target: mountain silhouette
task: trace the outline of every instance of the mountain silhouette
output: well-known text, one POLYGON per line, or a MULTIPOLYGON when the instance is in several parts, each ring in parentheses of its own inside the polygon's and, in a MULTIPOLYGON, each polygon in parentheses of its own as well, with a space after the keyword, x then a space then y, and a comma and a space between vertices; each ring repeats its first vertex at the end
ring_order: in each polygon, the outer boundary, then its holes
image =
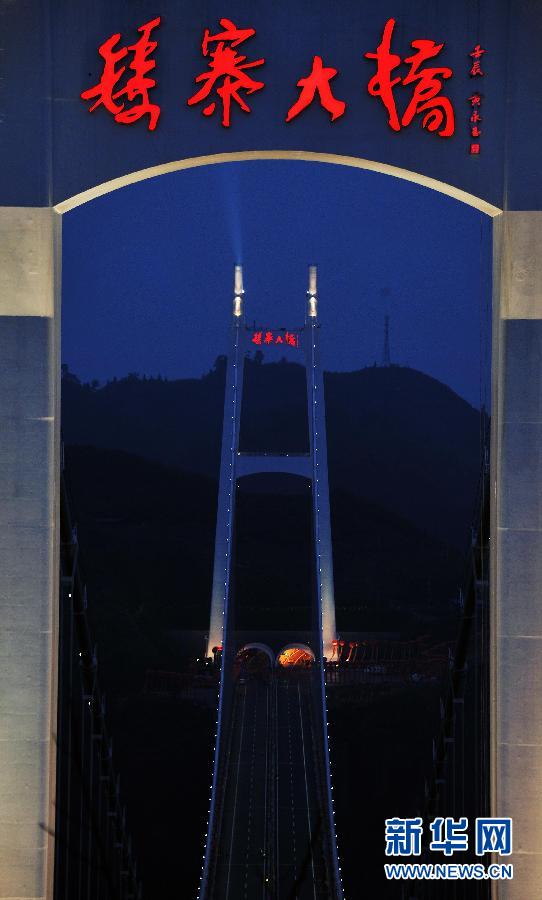
MULTIPOLYGON (((446 386, 427 375, 407 367, 374 367, 347 373, 325 373, 325 389, 330 487, 364 499, 410 522, 418 529, 464 550, 473 511, 473 504, 479 475, 481 414, 446 386)), ((122 450, 178 469, 218 479, 225 380, 225 359, 219 356, 212 371, 201 378, 169 381, 158 378, 142 378, 133 374, 102 386, 81 384, 65 367, 62 385, 62 425, 65 444, 122 450)), ((241 433, 241 449, 300 452, 306 451, 306 397, 304 368, 285 361, 268 364, 250 357, 246 360, 241 433)))
MULTIPOLYGON (((117 641, 128 642, 134 657, 159 668, 167 663, 153 642, 163 629, 207 629, 210 606, 216 515, 217 481, 206 476, 187 472, 120 451, 68 445, 66 452, 66 477, 77 525, 83 573, 89 587, 96 630, 102 643, 116 657, 117 641)), ((416 632, 420 615, 428 622, 448 608, 461 582, 463 555, 433 536, 419 531, 413 524, 376 505, 337 489, 331 493, 337 618, 340 629, 416 632)), ((250 487, 241 483, 237 496, 236 560, 234 568, 237 628, 245 629, 310 629, 312 584, 310 496, 306 483, 285 494, 275 480, 292 476, 272 476, 277 489, 261 491, 256 478, 250 487)))

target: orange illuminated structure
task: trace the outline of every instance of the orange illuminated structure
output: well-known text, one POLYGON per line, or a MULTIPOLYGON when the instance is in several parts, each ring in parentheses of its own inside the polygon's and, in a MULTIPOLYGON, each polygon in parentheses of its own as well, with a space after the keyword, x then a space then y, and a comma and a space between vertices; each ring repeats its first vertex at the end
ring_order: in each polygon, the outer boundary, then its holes
POLYGON ((298 645, 284 648, 279 655, 277 660, 278 665, 286 667, 291 666, 304 667, 309 668, 314 661, 314 655, 310 648, 298 645))

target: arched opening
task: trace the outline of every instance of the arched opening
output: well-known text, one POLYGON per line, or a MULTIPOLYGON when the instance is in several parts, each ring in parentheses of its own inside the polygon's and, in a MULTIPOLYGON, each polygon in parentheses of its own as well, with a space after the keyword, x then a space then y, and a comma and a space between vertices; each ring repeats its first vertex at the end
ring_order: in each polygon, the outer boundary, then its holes
MULTIPOLYGON (((266 159, 292 159, 302 162, 323 162, 334 165, 327 165, 328 171, 335 168, 339 170, 341 166, 348 166, 352 169, 365 169, 369 172, 391 175, 396 181, 396 187, 401 188, 400 181, 410 181, 414 185, 431 189, 445 195, 444 200, 448 197, 460 201, 464 204, 463 211, 465 212, 465 206, 469 205, 490 216, 497 215, 499 211, 490 209, 487 204, 481 203, 463 193, 460 197, 453 189, 447 190, 446 186, 429 183, 429 179, 423 179, 419 177, 409 177, 401 174, 400 170, 391 171, 391 167, 365 164, 361 161, 344 162, 340 157, 334 157, 330 155, 312 154, 276 154, 271 156, 266 154, 234 154, 223 157, 202 159, 190 161, 183 161, 187 164, 173 164, 169 167, 160 167, 163 171, 149 170, 145 173, 138 173, 131 177, 127 176, 125 180, 119 179, 119 183, 112 183, 97 188, 86 195, 82 195, 56 208, 58 212, 68 211, 75 208, 89 200, 102 197, 102 203, 107 199, 104 195, 108 194, 122 187, 152 178, 156 182, 167 181, 167 179, 157 179, 157 175, 169 173, 179 170, 206 166, 215 163, 241 162, 245 159, 249 160, 266 159)), ((283 673, 280 680, 287 684, 290 681, 298 681, 302 684, 308 677, 302 673, 309 671, 315 660, 315 655, 308 645, 294 643, 285 645, 277 657, 265 644, 252 643, 243 645, 237 653, 236 666, 238 681, 242 679, 250 679, 255 695, 261 684, 258 679, 265 680, 271 672, 272 665, 276 663, 277 671, 283 673)), ((193 538, 204 519, 203 512, 208 508, 214 512, 215 497, 209 491, 206 495, 206 483, 205 478, 210 474, 203 470, 198 481, 193 475, 187 483, 179 481, 179 495, 183 502, 176 505, 175 516, 175 521, 178 521, 178 508, 188 509, 188 490, 195 492, 197 487, 200 495, 190 512, 190 521, 187 514, 187 529, 193 538)), ((204 600, 200 599, 196 592, 200 587, 197 577, 200 570, 195 566, 187 565, 183 567, 176 566, 171 567, 171 571, 182 571, 185 583, 189 573, 192 580, 189 591, 183 582, 183 587, 194 610, 194 616, 203 608, 204 600)), ((282 529, 272 548, 268 553, 269 567, 273 567, 274 575, 280 564, 285 565, 289 581, 293 579, 295 571, 292 567, 288 568, 287 546, 283 546, 282 542, 285 530, 282 529)), ((161 458, 168 464, 178 464, 180 458, 184 465, 185 460, 179 453, 187 451, 188 444, 184 435, 180 434, 179 448, 173 445, 171 432, 167 432, 168 439, 160 448, 161 458), (171 451, 171 458, 166 457, 166 451, 171 451)), ((401 374, 400 367, 386 364, 375 372, 368 370, 363 377, 367 379, 377 377, 382 381, 386 380, 383 389, 387 389, 385 385, 395 377, 399 378, 401 374)), ((257 412, 261 419, 258 425, 269 423, 270 428, 276 429, 276 421, 284 423, 284 408, 289 397, 287 394, 283 393, 280 398, 280 405, 277 411, 276 419, 273 421, 263 408, 258 408, 257 412)), ((254 591, 253 596, 259 597, 264 589, 269 590, 269 579, 268 570, 263 565, 266 561, 262 553, 262 568, 253 576, 260 586, 261 592, 254 591)), ((288 639, 293 634, 304 635, 302 628, 294 628, 289 613, 285 623, 283 634, 276 644, 268 638, 275 648, 288 639)), ((348 390, 344 390, 348 403, 343 413, 343 407, 336 406, 336 422, 347 421, 350 413, 351 399, 348 390)), ((206 335, 201 333, 201 329, 210 318, 202 310, 201 319, 198 328, 198 341, 193 342, 203 349, 206 344, 206 335)), ((163 496, 158 494, 158 489, 164 493, 164 506, 173 496, 171 478, 167 484, 164 488, 158 483, 155 496, 163 496)), ((194 457, 197 461, 199 467, 203 467, 203 463, 206 462, 203 450, 211 444, 204 434, 205 439, 201 441, 202 452, 194 452, 194 457)), ((253 520, 258 526, 268 524, 268 519, 264 514, 263 503, 261 509, 256 511, 253 520)), ((285 520, 290 520, 288 498, 281 500, 282 508, 277 510, 277 516, 283 516, 285 520)), ((91 385, 90 390, 86 391, 85 398, 90 400, 94 404, 100 399, 99 386, 95 389, 91 385)), ((218 648, 221 644, 222 636, 222 624, 224 620, 221 616, 219 629, 213 635, 211 643, 218 648)), ((152 381, 141 386, 141 391, 147 392, 152 390, 162 391, 161 383, 156 384, 157 378, 152 381)), ((341 298, 347 295, 346 291, 341 291, 331 285, 326 289, 329 297, 341 298)), ((190 417, 185 417, 184 422, 189 419, 192 423, 201 421, 202 417, 198 406, 194 400, 194 414, 190 417)), ((114 461, 125 475, 128 471, 125 456, 114 461)), ((183 271, 183 287, 186 297, 196 296, 196 292, 186 287, 186 272, 183 271)), ((137 376, 134 376, 126 386, 122 385, 122 389, 131 390, 137 386, 137 376)), ((65 247, 69 247, 69 221, 65 221, 66 227, 64 235, 65 247)), ((221 286, 210 291, 208 295, 216 297, 221 296, 221 286)), ((260 629, 247 628, 244 634, 262 634, 260 629)), ((364 171, 359 171, 350 174, 357 179, 364 175, 364 171)), ((286 278, 282 271, 281 276, 285 282, 294 284, 293 280, 286 278)), ((172 267, 166 264, 162 267, 169 272, 175 271, 172 267)), ((139 440, 141 436, 141 428, 134 430, 139 440)), ((258 536, 253 528, 250 536, 252 540, 258 536)), ((126 222, 131 221, 130 216, 123 216, 121 221, 126 222)), ((161 613, 164 617, 170 614, 168 607, 161 613)), ((201 272, 206 270, 194 264, 193 268, 201 272)), ((276 316, 276 301, 274 297, 273 304, 273 312, 276 316)), ((122 452, 130 452, 130 447, 121 447, 122 452)), ((246 692, 241 690, 238 694, 252 693, 252 687, 246 692)), ((160 244, 161 254, 164 255, 165 251, 164 245, 160 244)), ((172 529, 168 528, 166 536, 169 540, 172 529)), ((222 403, 216 403, 216 409, 222 410, 222 403)), ((178 560, 178 548, 176 547, 174 560, 178 560)), ((244 637, 240 635, 237 647, 242 643, 244 637)), ((170 596, 171 592, 164 591, 162 596, 170 596)), ((336 381, 347 376, 340 375, 335 377, 336 381)), ((247 553, 247 557, 254 559, 254 554, 247 553)), ((158 407, 154 404, 149 408, 153 411, 158 407)), ((234 166, 227 166, 228 170, 235 170, 234 166)), ((211 535, 212 529, 207 527, 207 533, 211 535)), ((201 627, 205 627, 206 623, 198 623, 201 627)), ((277 257, 276 264, 283 262, 277 257)), ((118 289, 115 295, 118 304, 118 289)), ((154 341, 155 346, 159 346, 159 341, 154 341)), ((355 554, 350 554, 351 559, 355 559, 355 554)), ((188 333, 180 329, 179 334, 188 333)), ((186 465, 186 471, 190 471, 190 466, 186 465)), ((319 647, 315 639, 313 646, 319 647)), ((387 526, 387 519, 381 527, 387 526)), ((252 271, 247 265, 247 273, 252 271)), ((295 357, 290 364, 295 365, 295 357)), ((319 648, 316 655, 320 655, 321 650, 319 648)), ((77 388, 78 392, 82 394, 82 389, 77 388)), ((267 282, 273 284, 271 277, 267 282)), ((155 309, 152 314, 157 318, 155 309)), ((381 546, 387 546, 384 540, 381 546)), ((217 247, 213 242, 214 252, 217 247)), ((350 258, 357 258, 352 253, 350 258)), ((171 309, 176 308, 172 302, 171 309)), ((176 290, 178 294, 178 286, 174 286, 176 290)), ((181 303, 177 306, 189 305, 181 303)), ((81 465, 86 461, 82 458, 81 465)), ((275 364, 280 365, 280 359, 275 364)), ((253 291, 254 296, 259 292, 253 291)), ((142 185, 135 185, 139 189, 142 185)), ((111 391, 117 387, 107 389, 111 391)), ((117 536, 120 529, 116 529, 117 536)), ((422 215, 419 220, 423 222, 422 215)), ((250 301, 255 303, 255 298, 250 301)), ((124 335, 119 327, 119 332, 124 335)), ((345 528, 345 533, 350 529, 345 528)), ((389 181, 389 178, 381 181, 389 181)), ((215 303, 218 307, 218 299, 215 303)), ((341 386, 337 384, 337 390, 341 386)), ((393 446, 390 442, 387 446, 393 446)), ((198 543, 194 540, 194 546, 198 543)), ((340 565, 337 571, 341 571, 340 565)), ((420 195, 425 192, 419 191, 420 195)), ((186 562, 192 563, 191 559, 186 562)), ((343 307, 343 318, 345 311, 343 307)), ((114 353, 112 357, 117 358, 114 353)), ((188 601, 185 607, 188 608, 188 601)), ((287 325, 289 320, 285 320, 287 325)), ((105 377, 109 377, 106 372, 105 377)), ((395 344, 393 348, 395 353, 395 344)), ((87 204, 91 206, 95 204, 87 204)), ((360 234, 364 233, 360 230, 360 234)), ((338 298, 335 302, 339 302, 338 298)))
POLYGON ((277 666, 288 668, 293 667, 302 669, 306 669, 311 667, 315 660, 314 653, 308 645, 297 643, 286 645, 277 656, 277 666))
POLYGON ((235 662, 235 670, 239 680, 252 676, 260 677, 264 677, 269 674, 274 662, 274 655, 271 649, 267 645, 254 642, 254 643, 247 644, 239 649, 236 655, 235 662))

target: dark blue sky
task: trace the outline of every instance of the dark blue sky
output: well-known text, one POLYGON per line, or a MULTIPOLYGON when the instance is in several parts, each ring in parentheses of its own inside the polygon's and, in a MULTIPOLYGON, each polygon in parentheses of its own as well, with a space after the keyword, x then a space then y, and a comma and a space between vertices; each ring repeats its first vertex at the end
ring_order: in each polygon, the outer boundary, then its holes
POLYGON ((155 178, 112 193, 65 214, 63 224, 63 361, 84 380, 112 378, 132 371, 176 377, 201 375, 227 347, 235 262, 244 264, 246 319, 277 327, 295 327, 303 322, 308 264, 318 264, 324 366, 331 370, 350 370, 381 361, 385 313, 390 315, 391 360, 427 372, 450 386, 474 405, 479 405, 481 368, 484 381, 489 377, 490 220, 476 210, 433 191, 387 176, 333 165, 283 161, 259 161, 209 166, 155 178))

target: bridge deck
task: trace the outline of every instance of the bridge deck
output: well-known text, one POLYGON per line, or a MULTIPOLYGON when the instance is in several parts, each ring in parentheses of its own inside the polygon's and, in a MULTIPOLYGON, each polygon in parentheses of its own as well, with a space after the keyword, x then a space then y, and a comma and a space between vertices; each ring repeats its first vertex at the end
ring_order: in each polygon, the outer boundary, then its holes
POLYGON ((286 678, 278 681, 276 688, 277 766, 277 855, 278 889, 273 896, 293 900, 318 900, 328 896, 322 846, 322 829, 323 817, 317 780, 318 766, 311 711, 310 688, 306 676, 310 673, 301 673, 301 677, 291 677, 294 673, 288 672, 286 678))
POLYGON ((318 732, 313 721, 311 672, 277 672, 269 683, 257 677, 244 678, 236 685, 224 771, 220 820, 213 855, 212 875, 207 896, 213 900, 321 900, 329 896, 323 845, 323 816, 319 778, 321 757, 314 737, 318 732))
POLYGON ((213 896, 217 900, 265 897, 266 838, 269 758, 268 739, 270 690, 268 686, 257 680, 236 687, 227 779, 224 786, 224 796, 213 896))

